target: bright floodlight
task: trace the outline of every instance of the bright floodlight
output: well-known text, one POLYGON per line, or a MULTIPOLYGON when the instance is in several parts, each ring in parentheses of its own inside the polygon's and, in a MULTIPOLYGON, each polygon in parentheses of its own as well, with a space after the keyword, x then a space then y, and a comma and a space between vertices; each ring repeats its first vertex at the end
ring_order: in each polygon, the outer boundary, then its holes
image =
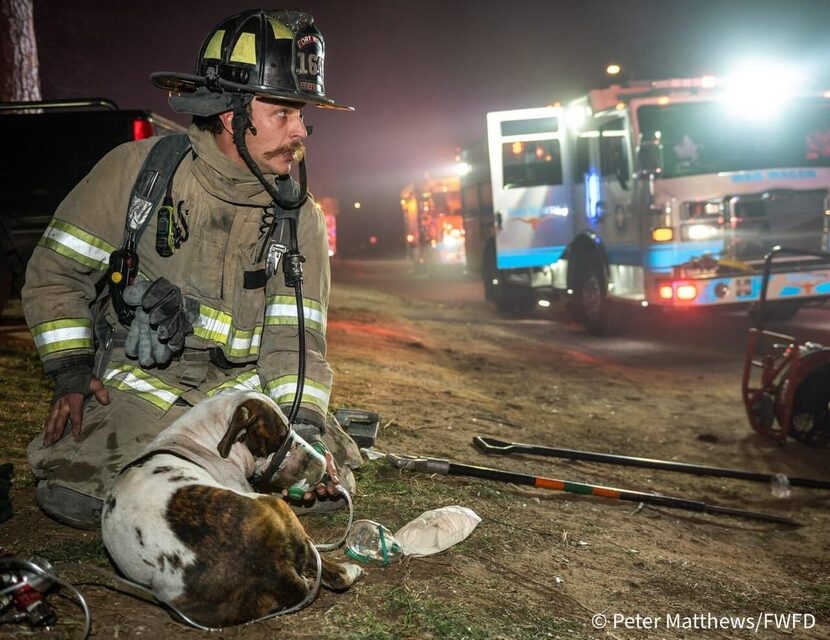
POLYGON ((727 79, 725 97, 728 105, 733 112, 740 117, 758 120, 774 118, 797 92, 803 83, 803 76, 798 70, 781 63, 756 61, 739 66, 727 79))
POLYGON ((464 176, 470 173, 472 169, 471 165, 466 162, 462 161, 456 163, 455 168, 456 174, 460 176, 464 176))
POLYGON ((609 75, 619 75, 622 69, 619 64, 609 64, 606 69, 606 73, 609 75))
POLYGON ((574 128, 578 129, 583 125, 587 118, 592 115, 590 107, 589 106, 576 103, 571 105, 567 108, 566 115, 567 122, 574 128))

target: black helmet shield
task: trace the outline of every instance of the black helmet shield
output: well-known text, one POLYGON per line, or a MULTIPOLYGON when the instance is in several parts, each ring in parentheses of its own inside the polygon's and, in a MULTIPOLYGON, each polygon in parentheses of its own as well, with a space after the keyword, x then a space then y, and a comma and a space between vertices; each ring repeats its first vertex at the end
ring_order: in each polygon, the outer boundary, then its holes
POLYGON ((284 10, 250 10, 221 21, 209 34, 201 47, 194 74, 174 72, 156 72, 151 75, 152 82, 160 88, 183 94, 170 97, 171 106, 180 113, 208 116, 232 109, 232 94, 243 94, 277 98, 329 108, 347 110, 352 108, 337 104, 325 96, 324 73, 325 46, 323 36, 316 27, 312 16, 303 12, 284 10))

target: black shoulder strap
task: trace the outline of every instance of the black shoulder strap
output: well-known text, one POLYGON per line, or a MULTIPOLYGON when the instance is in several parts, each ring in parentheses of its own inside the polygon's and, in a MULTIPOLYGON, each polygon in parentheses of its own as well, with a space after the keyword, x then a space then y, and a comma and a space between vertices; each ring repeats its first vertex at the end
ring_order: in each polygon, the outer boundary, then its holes
POLYGON ((142 166, 131 192, 125 225, 124 239, 121 247, 110 254, 109 263, 106 279, 113 306, 122 324, 130 325, 134 311, 124 303, 122 294, 125 287, 133 283, 138 273, 139 257, 137 252, 138 242, 154 210, 158 208, 176 169, 191 147, 187 134, 177 134, 163 137, 152 147, 142 166))
POLYGON ((137 247, 140 238, 153 212, 160 205, 168 184, 176 169, 191 147, 190 142, 185 133, 161 137, 151 149, 133 186, 129 202, 125 230, 125 246, 130 240, 133 247, 137 247))

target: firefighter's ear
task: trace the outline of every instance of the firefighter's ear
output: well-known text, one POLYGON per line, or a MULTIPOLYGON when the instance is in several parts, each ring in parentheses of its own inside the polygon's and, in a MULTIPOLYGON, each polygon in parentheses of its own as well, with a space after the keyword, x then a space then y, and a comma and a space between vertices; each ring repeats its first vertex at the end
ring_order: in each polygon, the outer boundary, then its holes
POLYGON ((219 114, 218 115, 221 123, 224 130, 229 134, 233 135, 233 130, 232 126, 233 120, 233 111, 227 111, 219 114))

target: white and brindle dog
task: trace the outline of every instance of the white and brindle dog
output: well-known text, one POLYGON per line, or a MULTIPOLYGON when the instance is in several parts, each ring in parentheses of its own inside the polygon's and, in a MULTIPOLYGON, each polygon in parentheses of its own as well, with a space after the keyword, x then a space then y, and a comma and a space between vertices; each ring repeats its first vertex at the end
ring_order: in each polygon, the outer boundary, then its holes
MULTIPOLYGON (((249 621, 302 602, 314 587, 314 580, 303 576, 316 568, 313 544, 296 516, 281 496, 253 492, 250 479, 265 466, 267 458, 276 451, 292 449, 280 468, 289 485, 302 477, 309 462, 288 445, 297 440, 280 408, 268 397, 253 390, 221 394, 196 405, 153 440, 138 459, 125 467, 107 496, 102 514, 103 541, 109 554, 126 577, 150 589, 158 600, 167 604, 202 626, 221 627, 249 621)), ((322 559, 322 585, 336 591, 347 590, 362 572, 358 566, 322 559)))

